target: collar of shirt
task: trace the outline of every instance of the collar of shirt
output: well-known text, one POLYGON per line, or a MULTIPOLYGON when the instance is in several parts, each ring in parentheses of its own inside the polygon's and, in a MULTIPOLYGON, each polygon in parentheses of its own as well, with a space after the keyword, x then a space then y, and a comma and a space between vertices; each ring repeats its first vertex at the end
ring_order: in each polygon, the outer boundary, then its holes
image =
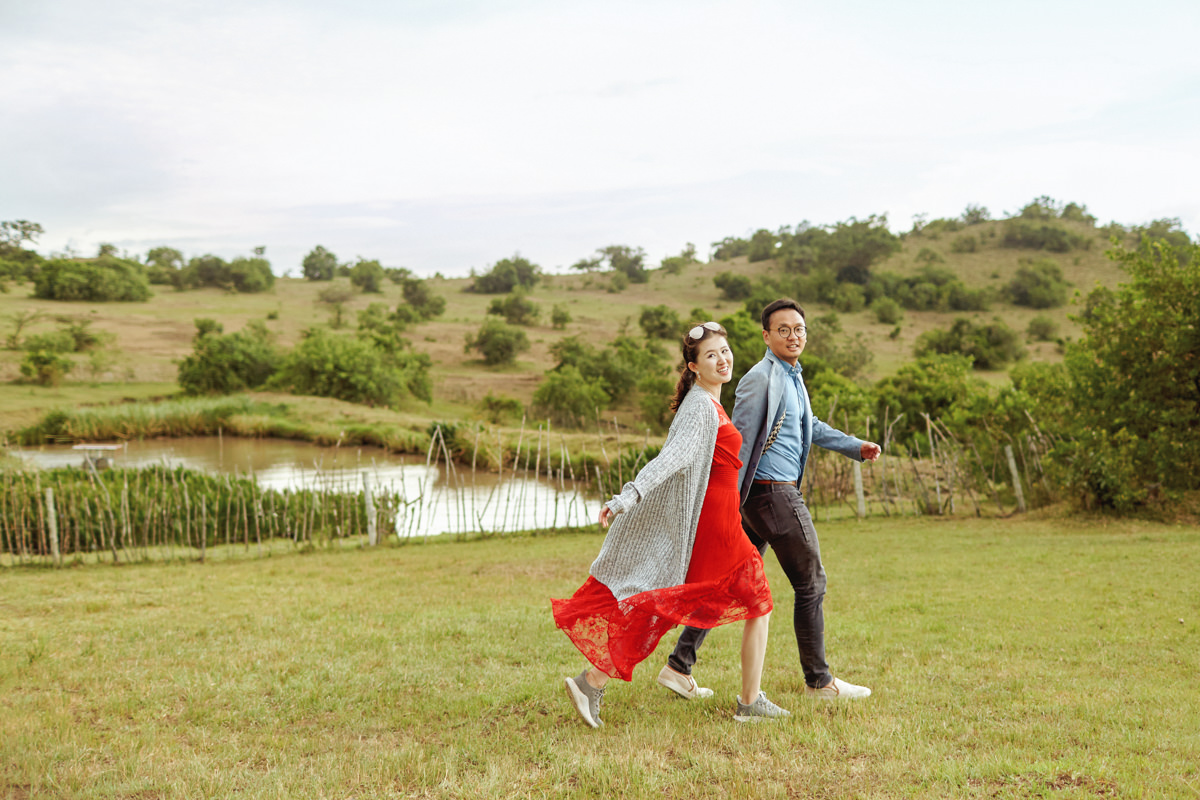
POLYGON ((766 353, 766 359, 781 367, 792 378, 797 381, 802 377, 802 366, 799 362, 794 366, 788 364, 773 353, 769 348, 766 353))

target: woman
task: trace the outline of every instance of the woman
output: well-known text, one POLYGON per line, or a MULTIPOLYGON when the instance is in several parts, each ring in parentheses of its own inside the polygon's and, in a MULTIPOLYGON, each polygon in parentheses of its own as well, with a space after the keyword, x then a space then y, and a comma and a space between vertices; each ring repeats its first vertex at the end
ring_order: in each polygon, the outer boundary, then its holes
POLYGON ((576 677, 565 679, 567 693, 583 721, 594 728, 602 724, 598 708, 609 678, 631 679, 633 668, 651 654, 666 631, 679 624, 707 628, 746 619, 742 642, 742 690, 733 719, 743 723, 789 715, 765 697, 760 685, 772 601, 760 554, 741 530, 737 484, 741 438, 719 404, 721 389, 732 377, 733 358, 724 330, 717 322, 708 322, 691 329, 682 340, 683 364, 671 408, 677 413, 661 451, 600 510, 600 526, 612 525, 585 583, 570 600, 551 600, 555 622, 593 665, 576 677))

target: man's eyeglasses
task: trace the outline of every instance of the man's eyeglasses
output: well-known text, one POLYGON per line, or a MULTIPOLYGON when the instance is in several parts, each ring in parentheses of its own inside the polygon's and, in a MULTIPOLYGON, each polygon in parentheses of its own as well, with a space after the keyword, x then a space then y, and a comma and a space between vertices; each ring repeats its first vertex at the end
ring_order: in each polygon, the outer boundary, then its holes
POLYGON ((696 326, 689 331, 688 336, 690 340, 698 340, 703 337, 705 329, 715 332, 720 332, 722 329, 719 323, 714 321, 710 321, 696 326))
POLYGON ((793 334, 799 338, 806 338, 807 333, 807 329, 805 325, 800 325, 795 327, 781 326, 776 329, 776 333, 782 338, 786 339, 791 337, 793 334))

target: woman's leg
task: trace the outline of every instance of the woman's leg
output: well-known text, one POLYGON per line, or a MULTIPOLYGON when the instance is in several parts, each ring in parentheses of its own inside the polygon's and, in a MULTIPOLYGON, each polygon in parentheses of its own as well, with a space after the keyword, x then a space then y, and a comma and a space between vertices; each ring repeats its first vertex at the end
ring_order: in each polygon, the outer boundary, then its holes
POLYGON ((761 679, 765 658, 765 652, 768 639, 769 614, 747 620, 743 631, 741 655, 742 683, 741 701, 745 704, 755 703, 761 689, 761 679))
POLYGON ((594 688, 603 690, 611 677, 594 666, 590 666, 586 673, 586 681, 594 688))

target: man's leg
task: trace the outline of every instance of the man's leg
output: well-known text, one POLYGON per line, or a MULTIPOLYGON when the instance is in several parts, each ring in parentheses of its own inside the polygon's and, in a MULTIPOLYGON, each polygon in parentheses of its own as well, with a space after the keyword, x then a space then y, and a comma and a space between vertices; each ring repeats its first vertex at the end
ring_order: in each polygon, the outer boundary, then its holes
POLYGON ((743 525, 756 545, 761 541, 772 548, 795 592, 794 625, 798 649, 806 684, 810 687, 823 687, 833 679, 825 658, 823 612, 822 608, 826 585, 826 577, 821 560, 816 530, 799 489, 789 485, 755 486, 742 509, 743 525))
POLYGON ((698 649, 702 644, 708 633, 708 629, 689 627, 684 628, 673 651, 667 661, 669 668, 683 675, 691 675, 692 669, 696 662, 698 649))

